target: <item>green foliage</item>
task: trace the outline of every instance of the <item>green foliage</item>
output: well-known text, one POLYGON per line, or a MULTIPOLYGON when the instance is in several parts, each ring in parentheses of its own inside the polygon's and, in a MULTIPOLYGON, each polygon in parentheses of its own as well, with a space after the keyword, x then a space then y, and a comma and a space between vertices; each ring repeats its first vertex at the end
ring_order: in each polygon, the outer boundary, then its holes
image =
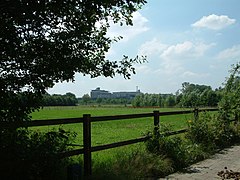
MULTIPOLYGON (((9 92, 11 91, 1 92, 6 90, 0 88, 0 121, 4 121, 13 122, 17 121, 30 120, 29 114, 34 111, 34 110, 39 108, 41 101, 42 94, 40 93, 23 92, 21 93, 9 92)), ((0 83, 2 82, 0 79, 0 83)), ((0 78, 1 80, 1 75, 0 78)))
POLYGON ((121 37, 112 39, 106 35, 111 22, 121 24, 132 25, 132 13, 141 8, 146 2, 145 0, 119 0, 115 1, 83 0, 70 1, 66 0, 59 1, 55 0, 37 1, 12 1, 2 0, 0 7, 0 45, 1 49, 0 64, 0 92, 1 96, 0 101, 0 121, 19 121, 28 120, 28 114, 32 112, 40 107, 40 101, 47 88, 53 87, 55 83, 65 81, 73 81, 75 73, 80 73, 94 77, 103 76, 108 77, 112 77, 118 74, 122 75, 126 78, 130 78, 131 74, 136 72, 133 66, 134 63, 140 63, 145 61, 145 57, 130 58, 125 55, 121 61, 113 61, 106 59, 105 55, 113 42, 118 41, 121 37), (24 103, 19 96, 24 96, 24 103))
POLYGON ((76 96, 72 93, 66 93, 65 95, 55 94, 51 95, 47 94, 43 96, 43 100, 42 105, 45 106, 73 106, 77 105, 78 100, 77 100, 76 96))
POLYGON ((87 100, 85 96, 83 97, 79 100, 79 104, 82 105, 86 105, 86 99, 87 101, 87 105, 93 105, 91 106, 98 105, 98 106, 105 105, 122 105, 127 106, 125 105, 130 105, 132 100, 131 99, 123 98, 100 98, 94 99, 88 98, 88 97, 87 95, 87 100))
POLYGON ((220 117, 225 123, 229 123, 230 120, 234 119, 238 120, 240 116, 240 63, 235 64, 237 65, 233 65, 232 70, 229 72, 231 73, 229 78, 228 78, 224 88, 223 91, 223 97, 219 104, 220 112, 220 117))
POLYGON ((182 84, 182 89, 179 90, 175 95, 173 94, 146 94, 148 93, 138 95, 133 99, 132 104, 133 106, 138 107, 150 106, 169 107, 200 107, 198 106, 207 107, 216 107, 221 98, 221 93, 217 90, 213 91, 211 87, 205 85, 191 84, 187 82, 186 82, 182 84))
POLYGON ((238 120, 240 107, 239 101, 240 103, 240 80, 239 82, 240 67, 239 63, 234 65, 230 75, 222 92, 222 98, 219 104, 219 114, 212 116, 210 114, 204 113, 197 121, 189 123, 189 130, 187 135, 189 139, 190 139, 194 142, 200 143, 207 147, 213 146, 212 148, 220 147, 224 147, 230 144, 234 141, 239 138, 238 124, 234 125, 230 122, 233 120, 238 120))
POLYGON ((219 113, 215 115, 211 115, 207 113, 202 114, 198 120, 193 122, 189 122, 189 130, 186 136, 194 142, 202 144, 207 148, 215 148, 224 147, 230 145, 234 141, 239 138, 238 124, 233 125, 231 122, 233 120, 238 120, 240 105, 239 107, 240 98, 239 94, 240 92, 239 69, 240 67, 238 63, 237 65, 233 66, 230 77, 229 77, 225 86, 222 92, 222 98, 219 104, 219 113))
POLYGON ((224 147, 230 144, 232 138, 234 134, 232 130, 229 125, 224 123, 220 120, 218 115, 211 115, 207 113, 204 113, 199 117, 197 121, 190 121, 188 131, 186 135, 187 138, 196 143, 201 144, 207 149, 214 149, 218 147, 224 147))
POLYGON ((208 154, 204 152, 202 146, 191 142, 184 138, 179 136, 167 137, 163 135, 157 134, 158 135, 153 135, 153 137, 149 139, 146 143, 147 150, 151 153, 164 157, 171 160, 172 162, 172 167, 175 171, 190 165, 191 164, 200 160, 202 160, 208 156, 208 154))
POLYGON ((60 159, 59 153, 63 152, 69 149, 68 144, 73 141, 76 134, 65 131, 60 128, 56 131, 50 131, 45 133, 36 131, 32 131, 27 129, 20 128, 15 131, 1 130, 0 139, 0 157, 1 165, 0 163, 1 175, 2 179, 42 179, 60 179, 64 175, 62 171, 63 166, 68 162, 68 159, 60 159))
POLYGON ((210 86, 194 84, 190 84, 189 82, 184 82, 182 85, 182 89, 179 90, 177 96, 177 100, 178 98, 179 105, 186 107, 191 107, 208 106, 212 107, 217 106, 218 103, 221 98, 220 93, 219 95, 218 91, 213 91, 211 87, 210 86))
POLYGON ((213 118, 212 118, 207 114, 206 113, 202 116, 201 114, 200 119, 199 117, 197 121, 189 121, 189 126, 188 131, 186 137, 193 141, 193 142, 200 143, 201 143, 208 146, 209 145, 211 145, 215 138, 214 136, 215 136, 214 132, 216 127, 216 121, 213 121, 213 118))
POLYGON ((172 107, 176 106, 176 96, 175 96, 172 94, 149 94, 145 93, 147 94, 142 94, 135 96, 135 97, 132 101, 132 105, 135 107, 150 107, 154 106, 165 107, 172 107))
POLYGON ((82 98, 82 101, 85 102, 83 103, 87 105, 88 103, 91 99, 92 98, 88 95, 90 94, 84 94, 82 98))
MULTIPOLYGON (((226 147, 239 140, 240 136, 238 119, 239 121, 240 99, 240 63, 234 65, 230 76, 227 81, 226 85, 223 90, 219 90, 222 94, 222 99, 219 105, 220 111, 216 114, 202 113, 199 118, 194 121, 189 120, 188 131, 185 136, 185 138, 179 136, 169 137, 164 137, 164 132, 158 133, 155 132, 149 141, 147 141, 146 145, 149 152, 156 154, 164 155, 172 160, 175 168, 177 169, 185 167, 197 161, 205 158, 210 153, 214 153, 216 149, 226 147), (237 121, 234 123, 230 122, 233 120, 237 121)), ((217 95, 213 93, 209 87, 190 84, 188 83, 183 83, 183 87, 181 95, 180 102, 184 105, 195 106, 208 101, 209 104, 214 104, 217 95)))

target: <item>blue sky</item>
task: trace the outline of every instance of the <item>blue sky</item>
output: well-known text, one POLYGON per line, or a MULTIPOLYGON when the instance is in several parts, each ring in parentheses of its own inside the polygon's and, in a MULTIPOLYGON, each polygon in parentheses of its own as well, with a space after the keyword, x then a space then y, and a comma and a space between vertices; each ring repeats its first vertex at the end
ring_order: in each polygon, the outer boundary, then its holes
POLYGON ((184 0, 179 1, 173 0, 149 0, 147 4, 140 10, 133 14, 133 21, 134 25, 131 27, 121 27, 117 25, 112 25, 108 34, 111 37, 122 35, 123 39, 113 45, 107 55, 108 58, 114 60, 121 60, 124 54, 133 57, 140 55, 146 55, 149 63, 139 64, 135 64, 137 74, 133 75, 131 79, 127 80, 120 76, 109 78, 100 77, 92 79, 88 76, 83 76, 80 74, 76 74, 74 83, 68 83, 66 82, 57 84, 52 88, 48 90, 49 93, 64 94, 68 92, 74 93, 77 97, 81 97, 85 94, 89 94, 91 90, 97 87, 111 91, 135 91, 137 85, 143 93, 174 93, 181 88, 181 83, 186 82, 209 85, 214 89, 222 85, 228 75, 232 65, 240 61, 240 15, 239 11, 240 4, 240 0, 200 0, 202 1, 184 0))

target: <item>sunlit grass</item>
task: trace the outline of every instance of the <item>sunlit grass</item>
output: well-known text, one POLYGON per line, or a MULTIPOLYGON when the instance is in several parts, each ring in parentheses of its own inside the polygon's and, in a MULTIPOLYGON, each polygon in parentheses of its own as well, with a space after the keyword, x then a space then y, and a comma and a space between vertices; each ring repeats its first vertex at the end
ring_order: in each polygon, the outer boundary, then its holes
MULTIPOLYGON (((102 145, 126 140, 134 139, 143 136, 148 132, 153 130, 154 125, 153 117, 149 117, 147 118, 143 118, 122 120, 118 120, 102 122, 95 122, 91 123, 92 139, 92 146, 102 145)), ((159 110, 160 112, 175 111, 185 110, 187 109, 175 108, 143 108, 121 107, 99 107, 77 106, 72 107, 46 107, 37 112, 32 113, 32 120, 64 118, 81 117, 85 114, 91 114, 91 116, 99 116, 116 115, 129 114, 150 113, 155 110, 159 110)), ((115 166, 116 160, 120 157, 127 157, 135 152, 141 152, 144 156, 145 148, 145 143, 139 143, 116 148, 110 149, 92 153, 93 167, 93 171, 98 171, 101 166, 108 167, 115 166)), ((187 121, 192 120, 193 118, 193 114, 179 115, 164 116, 160 117, 160 130, 162 126, 169 126, 173 130, 183 129, 187 127, 187 121)), ((77 133, 76 141, 73 143, 81 146, 73 148, 82 148, 83 140, 83 130, 82 123, 75 123, 77 124, 72 124, 56 126, 51 126, 35 127, 32 129, 37 129, 43 131, 47 131, 60 127, 77 133)), ((75 161, 82 161, 84 155, 74 156, 75 161)))
MULTIPOLYGON (((116 142, 124 140, 133 139, 142 136, 153 129, 153 117, 146 118, 140 118, 136 119, 120 120, 101 122, 92 122, 92 145, 99 145, 103 144, 116 142)), ((72 107, 46 107, 37 112, 32 113, 32 120, 41 119, 51 119, 62 118, 81 117, 85 114, 91 114, 91 116, 95 116, 118 115, 127 114, 150 113, 155 110, 159 110, 161 112, 183 110, 185 110, 180 108, 140 108, 118 107, 102 107, 74 106, 72 107)), ((169 125, 174 130, 186 128, 188 120, 193 118, 193 114, 187 114, 185 115, 176 115, 166 116, 160 117, 160 125, 169 125)), ((77 124, 61 125, 62 128, 76 132, 78 135, 75 143, 82 144, 82 123, 77 124)), ((47 126, 45 127, 36 127, 33 129, 46 130, 51 130, 53 127, 56 128, 60 126, 47 126)))

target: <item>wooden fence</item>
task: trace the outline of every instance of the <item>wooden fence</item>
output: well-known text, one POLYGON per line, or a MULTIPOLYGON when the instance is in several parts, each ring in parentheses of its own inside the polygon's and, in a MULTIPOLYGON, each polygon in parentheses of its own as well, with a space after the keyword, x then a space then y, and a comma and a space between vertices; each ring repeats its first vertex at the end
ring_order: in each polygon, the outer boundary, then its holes
MULTIPOLYGON (((158 132, 160 124, 160 117, 163 116, 174 115, 194 113, 194 119, 197 120, 199 112, 208 111, 217 111, 217 108, 211 108, 207 109, 199 109, 180 111, 163 112, 155 111, 151 113, 133 114, 126 115, 104 116, 97 116, 93 117, 89 114, 84 114, 83 117, 79 118, 51 119, 53 120, 35 120, 17 124, 18 123, 0 123, 4 126, 17 127, 27 127, 42 126, 55 125, 66 124, 79 123, 83 123, 83 148, 79 149, 72 150, 65 152, 61 153, 60 156, 62 158, 68 157, 76 155, 83 154, 84 164, 84 176, 88 176, 92 174, 92 152, 94 152, 108 149, 123 146, 141 142, 148 140, 151 136, 144 137, 108 144, 97 146, 91 146, 91 123, 94 122, 108 121, 133 119, 147 117, 153 117, 154 129, 155 132, 158 132)), ((183 129, 167 133, 168 136, 183 133, 187 131, 187 129, 183 129)))

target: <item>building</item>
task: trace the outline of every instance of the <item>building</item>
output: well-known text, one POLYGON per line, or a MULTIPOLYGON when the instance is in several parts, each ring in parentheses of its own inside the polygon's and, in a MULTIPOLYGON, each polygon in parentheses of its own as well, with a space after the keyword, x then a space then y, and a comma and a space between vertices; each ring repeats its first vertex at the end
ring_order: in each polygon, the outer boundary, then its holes
POLYGON ((137 87, 137 90, 134 92, 116 92, 110 93, 110 92, 105 90, 101 90, 100 87, 99 87, 94 90, 92 90, 90 94, 91 94, 91 98, 93 99, 102 98, 122 98, 131 99, 135 97, 136 95, 141 94, 140 89, 139 91, 137 87))
POLYGON ((92 99, 103 98, 111 98, 112 94, 108 91, 104 90, 101 90, 99 86, 98 89, 97 87, 94 91, 93 89, 90 94, 92 99))

